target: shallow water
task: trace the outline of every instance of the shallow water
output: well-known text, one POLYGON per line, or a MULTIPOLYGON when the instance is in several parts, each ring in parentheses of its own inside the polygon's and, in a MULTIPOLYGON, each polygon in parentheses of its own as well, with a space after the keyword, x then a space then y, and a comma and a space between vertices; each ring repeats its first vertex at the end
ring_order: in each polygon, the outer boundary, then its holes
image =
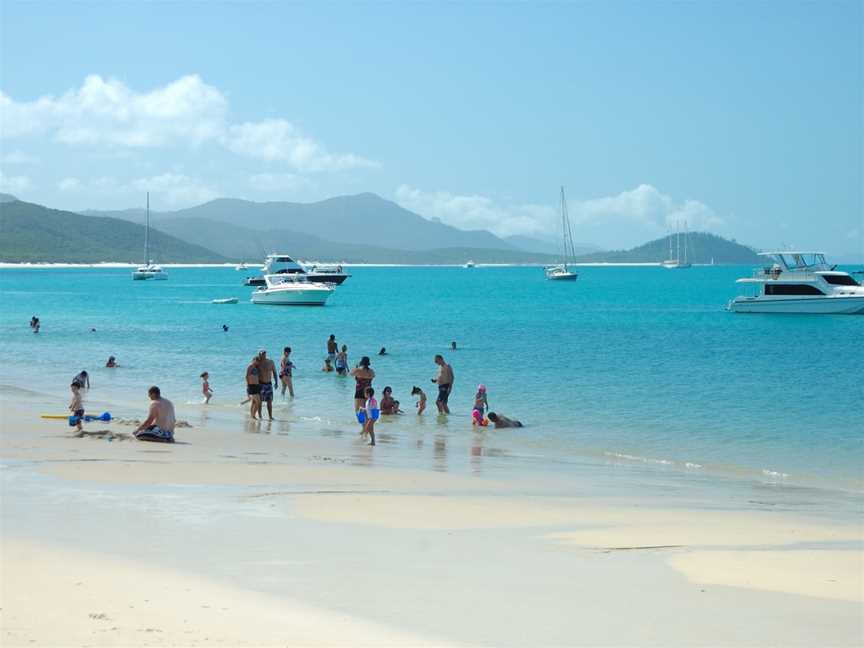
MULTIPOLYGON (((5 269, 0 272, 0 351, 4 359, 4 385, 53 394, 62 414, 71 377, 84 367, 92 374, 91 410, 110 400, 124 417, 142 413, 147 385, 155 384, 196 422, 207 418, 240 421, 244 366, 258 348, 266 348, 276 360, 283 345, 294 348, 296 401, 277 404, 274 433, 338 436, 356 431, 352 411, 353 381, 320 372, 328 334, 349 345, 351 366, 364 354, 372 356, 377 391, 390 384, 407 415, 378 426, 386 444, 423 430, 437 433, 451 446, 446 461, 470 466, 474 454, 574 471, 584 460, 632 464, 704 478, 744 479, 794 486, 864 490, 864 317, 737 315, 723 309, 736 292, 734 280, 751 272, 747 267, 697 267, 681 272, 649 267, 585 267, 576 283, 547 282, 538 268, 357 268, 323 308, 266 307, 249 304, 241 273, 228 268, 173 268, 166 282, 132 282, 129 269, 5 269), (471 434, 470 411, 478 382, 487 384, 491 409, 525 421, 528 428, 471 434), (450 421, 440 423, 434 413, 433 354, 442 352, 457 373, 450 421), (430 398, 422 423, 413 414, 412 384, 421 386, 430 398), (199 374, 207 369, 215 395, 210 407, 201 407, 199 374), (34 313, 43 321, 40 335, 33 335, 26 324, 34 313), (238 305, 212 305, 212 298, 240 297, 238 305), (104 369, 108 355, 118 356, 119 369, 104 369), (374 356, 380 346, 387 346, 388 356, 374 356)), ((435 461, 435 441, 428 439, 429 461, 435 461)))

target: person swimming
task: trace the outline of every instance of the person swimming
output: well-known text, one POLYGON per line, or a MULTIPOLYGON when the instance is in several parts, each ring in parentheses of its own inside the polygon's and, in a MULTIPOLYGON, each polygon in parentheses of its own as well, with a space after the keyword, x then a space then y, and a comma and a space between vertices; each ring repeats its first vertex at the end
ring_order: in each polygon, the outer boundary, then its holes
POLYGON ((493 423, 496 428, 519 428, 524 427, 521 421, 515 420, 502 415, 499 415, 494 412, 490 412, 488 415, 488 419, 493 423))
POLYGON ((382 356, 387 355, 386 348, 382 346, 378 353, 379 356, 382 356))
POLYGON ((399 413, 399 401, 394 399, 392 395, 392 387, 386 385, 383 390, 380 405, 381 414, 390 415, 394 415, 399 413))
POLYGON ((106 363, 106 368, 116 368, 117 366, 116 360, 115 356, 111 355, 108 359, 106 363))

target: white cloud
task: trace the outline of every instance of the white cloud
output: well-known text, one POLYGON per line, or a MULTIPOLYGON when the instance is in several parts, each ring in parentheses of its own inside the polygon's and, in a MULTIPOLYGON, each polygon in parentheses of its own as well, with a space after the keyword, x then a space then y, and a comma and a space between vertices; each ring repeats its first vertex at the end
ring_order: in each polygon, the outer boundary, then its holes
POLYGON ((259 191, 271 192, 282 191, 298 191, 309 187, 312 183, 306 178, 297 174, 287 173, 263 173, 250 176, 249 181, 250 186, 259 191))
POLYGON ((185 76, 148 93, 137 93, 116 79, 104 79, 98 75, 89 75, 79 89, 69 91, 59 97, 45 96, 31 102, 17 102, 5 95, 0 96, 0 112, 3 116, 2 135, 6 137, 48 134, 58 141, 72 145, 110 145, 132 147, 149 147, 166 146, 180 140, 199 142, 215 138, 223 131, 228 102, 219 90, 206 84, 196 75, 185 76))
POLYGON ((724 225, 724 220, 718 216, 708 207, 699 201, 687 200, 679 202, 648 184, 642 184, 632 190, 623 192, 615 196, 598 198, 570 204, 570 213, 576 223, 625 222, 646 226, 653 226, 665 230, 674 229, 679 222, 687 221, 690 230, 712 230, 724 225))
POLYGON ((212 200, 220 195, 217 188, 185 175, 172 173, 164 173, 160 175, 137 179, 131 182, 129 186, 133 189, 142 192, 148 191, 157 194, 160 202, 173 206, 184 206, 198 204, 212 200))
POLYGON ((229 127, 227 134, 224 140, 226 147, 235 153, 265 160, 285 161, 293 168, 299 171, 336 171, 354 168, 373 167, 376 163, 353 154, 331 154, 320 144, 299 132, 294 125, 284 119, 272 119, 258 122, 249 122, 229 127))
POLYGON ((82 183, 80 179, 73 177, 67 177, 58 182, 57 186, 60 191, 68 192, 77 191, 81 189, 82 183))
MULTIPOLYGON (((650 185, 642 184, 632 190, 611 196, 579 201, 568 200, 568 209, 575 228, 574 236, 581 241, 593 240, 599 243, 613 245, 626 239, 630 243, 643 242, 645 236, 661 236, 681 222, 686 221, 690 230, 716 230, 725 224, 707 205, 695 200, 675 200, 650 185)), ((558 234, 560 214, 560 205, 516 204, 479 195, 457 195, 442 191, 428 193, 402 184, 395 192, 396 202, 428 218, 436 218, 449 225, 463 229, 487 229, 500 236, 519 234, 547 239, 558 234)))
POLYGON ((518 234, 533 235, 542 235, 548 232, 552 222, 557 216, 557 210, 550 206, 529 204, 513 205, 502 205, 487 197, 479 195, 456 195, 445 191, 425 192, 403 184, 397 188, 395 197, 399 204, 428 218, 436 218, 449 225, 462 229, 487 229, 501 236, 518 234))
POLYGON ((36 157, 20 151, 12 151, 0 155, 0 164, 11 165, 34 165, 39 164, 39 159, 36 157))
POLYGON ((284 119, 271 119, 232 124, 229 119, 229 101, 222 91, 206 83, 197 75, 188 75, 148 92, 137 92, 118 80, 90 74, 79 89, 71 90, 58 97, 47 95, 30 102, 18 102, 0 91, 0 138, 46 137, 70 146, 81 146, 136 149, 169 147, 183 144, 195 146, 207 143, 219 145, 236 154, 259 159, 283 162, 294 170, 308 172, 342 170, 378 166, 375 162, 352 153, 332 153, 321 143, 303 133, 292 123, 284 119))
POLYGON ((31 188, 32 184, 30 178, 26 176, 10 176, 0 171, 0 191, 12 193, 25 191, 31 188))

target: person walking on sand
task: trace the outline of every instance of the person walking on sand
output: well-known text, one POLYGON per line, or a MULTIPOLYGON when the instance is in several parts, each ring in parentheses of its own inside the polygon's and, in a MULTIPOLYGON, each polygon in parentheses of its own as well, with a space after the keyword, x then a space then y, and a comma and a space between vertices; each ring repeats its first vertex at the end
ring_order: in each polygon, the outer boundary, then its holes
POLYGON ((89 389, 90 387, 89 375, 86 370, 83 370, 73 378, 73 382, 77 382, 81 388, 89 389))
POLYGON ((261 401, 260 399, 261 387, 259 379, 259 357, 254 356, 247 367, 246 372, 247 394, 250 400, 250 414, 253 419, 257 418, 261 410, 261 401))
POLYGON ((432 378, 432 382, 437 384, 438 388, 438 396, 436 400, 436 404, 440 414, 450 414, 448 403, 449 396, 451 392, 454 380, 454 373, 452 367, 446 363, 442 355, 438 354, 434 359, 439 368, 436 378, 432 378))
POLYGON ((286 346, 283 350, 283 354, 280 361, 280 367, 279 376, 282 382, 281 394, 284 396, 287 388, 291 398, 294 398, 293 379, 293 370, 295 366, 289 357, 292 351, 291 347, 286 346))
POLYGON ((338 344, 335 337, 335 334, 331 334, 328 340, 326 345, 327 349, 327 357, 330 361, 332 366, 335 362, 336 356, 338 349, 338 344))
POLYGON ((84 415, 83 405, 80 390, 80 386, 78 382, 73 381, 70 386, 70 388, 72 395, 69 406, 69 409, 72 413, 72 417, 70 417, 70 426, 74 426, 78 432, 82 432, 82 423, 84 415))
POLYGON ((354 398, 355 412, 357 412, 363 408, 366 399, 365 390, 370 387, 375 376, 375 372, 370 368, 370 360, 368 356, 363 356, 357 366, 350 372, 356 381, 354 398))
POLYGON ((259 376, 260 390, 259 417, 261 414, 261 403, 266 403, 269 419, 273 421, 273 399, 274 389, 278 388, 278 378, 275 364, 266 354, 266 350, 259 350, 259 376))
POLYGON ((202 380, 202 394, 204 395, 205 399, 204 403, 208 405, 213 393, 210 388, 209 383, 209 374, 205 371, 199 376, 202 380))
POLYGON ((143 441, 174 443, 174 433, 176 421, 174 407, 171 401, 162 398, 159 387, 151 386, 148 390, 148 396, 151 401, 147 419, 132 433, 136 439, 143 441))

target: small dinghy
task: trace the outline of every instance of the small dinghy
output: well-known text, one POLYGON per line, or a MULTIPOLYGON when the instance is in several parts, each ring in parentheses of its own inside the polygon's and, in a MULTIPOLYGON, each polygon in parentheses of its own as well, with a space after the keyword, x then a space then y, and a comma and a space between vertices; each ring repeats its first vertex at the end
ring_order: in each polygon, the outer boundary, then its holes
POLYGON ((229 298, 224 298, 211 300, 213 304, 238 304, 238 298, 234 297, 229 298))

